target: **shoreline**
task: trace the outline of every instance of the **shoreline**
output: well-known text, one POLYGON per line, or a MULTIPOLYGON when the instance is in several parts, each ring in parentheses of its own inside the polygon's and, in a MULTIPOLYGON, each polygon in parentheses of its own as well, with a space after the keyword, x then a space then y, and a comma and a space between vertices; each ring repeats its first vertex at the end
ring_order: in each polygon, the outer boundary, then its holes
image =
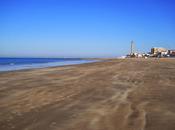
POLYGON ((52 69, 62 67, 68 67, 82 65, 87 64, 91 64, 101 62, 106 62, 110 61, 108 62, 115 60, 113 61, 118 60, 138 60, 136 61, 145 60, 156 60, 154 61, 161 60, 159 61, 164 60, 175 60, 175 58, 151 58, 147 59, 141 58, 83 58, 81 59, 90 60, 94 60, 94 61, 85 63, 69 64, 65 65, 67 64, 63 65, 52 66, 37 68, 32 68, 24 69, 14 70, 4 71, 0 71, 0 74, 7 73, 22 72, 36 70, 48 69, 52 69))
POLYGON ((100 62, 102 61, 102 59, 94 60, 96 59, 91 60, 93 59, 81 59, 83 60, 75 61, 68 61, 56 62, 40 63, 31 64, 19 65, 15 65, 19 68, 14 69, 12 68, 16 66, 10 66, 11 68, 10 70, 6 69, 8 70, 0 70, 0 73, 11 72, 22 71, 22 70, 26 71, 36 69, 42 69, 46 68, 59 67, 73 65, 85 64, 89 63, 100 62), (49 65, 49 64, 53 64, 54 65, 49 65), (24 67, 27 66, 29 67, 24 67))

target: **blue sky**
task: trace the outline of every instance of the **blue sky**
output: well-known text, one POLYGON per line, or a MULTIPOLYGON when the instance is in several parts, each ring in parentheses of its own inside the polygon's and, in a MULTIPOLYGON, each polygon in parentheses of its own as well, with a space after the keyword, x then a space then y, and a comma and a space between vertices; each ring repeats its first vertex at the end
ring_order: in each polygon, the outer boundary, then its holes
POLYGON ((113 57, 129 53, 130 41, 134 39, 136 46, 136 50, 142 52, 148 52, 151 47, 158 46, 175 49, 175 0, 0 0, 0 56, 15 57, 113 57))

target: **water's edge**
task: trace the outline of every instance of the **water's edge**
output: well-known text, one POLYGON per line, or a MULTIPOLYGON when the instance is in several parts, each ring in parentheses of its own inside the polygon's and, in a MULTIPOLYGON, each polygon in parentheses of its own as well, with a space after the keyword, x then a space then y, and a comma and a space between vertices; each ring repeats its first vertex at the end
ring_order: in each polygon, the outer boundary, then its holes
POLYGON ((61 66, 72 65, 82 64, 89 63, 97 62, 100 60, 77 60, 73 61, 63 61, 57 62, 41 63, 30 64, 20 65, 12 65, 4 66, 0 66, 0 72, 7 72, 11 71, 24 70, 36 69, 43 68, 55 67, 59 66, 57 67, 61 66))

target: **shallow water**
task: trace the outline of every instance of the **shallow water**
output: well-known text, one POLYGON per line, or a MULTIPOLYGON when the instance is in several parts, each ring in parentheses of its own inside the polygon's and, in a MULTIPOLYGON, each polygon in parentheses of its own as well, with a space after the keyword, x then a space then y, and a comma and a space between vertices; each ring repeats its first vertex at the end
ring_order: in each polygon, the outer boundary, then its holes
POLYGON ((58 66, 68 65, 81 64, 85 63, 96 62, 93 60, 85 60, 78 58, 0 58, 0 71, 10 71, 26 69, 42 68, 58 66))

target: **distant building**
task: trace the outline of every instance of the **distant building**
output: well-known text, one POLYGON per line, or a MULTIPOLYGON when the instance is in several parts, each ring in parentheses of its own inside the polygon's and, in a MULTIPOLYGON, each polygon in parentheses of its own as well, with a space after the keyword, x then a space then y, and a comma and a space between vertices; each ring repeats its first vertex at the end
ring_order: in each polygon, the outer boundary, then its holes
POLYGON ((175 50, 168 50, 168 54, 172 57, 175 57, 175 50))
POLYGON ((131 49, 130 54, 127 55, 126 58, 149 58, 153 57, 162 58, 175 57, 175 49, 173 50, 169 50, 165 48, 159 47, 155 47, 151 48, 151 52, 145 53, 137 53, 133 50, 135 50, 134 47, 134 43, 135 42, 131 41, 131 49))
POLYGON ((164 48, 158 47, 153 47, 155 48, 151 48, 151 54, 157 55, 161 53, 162 54, 167 54, 168 52, 168 50, 164 48))

